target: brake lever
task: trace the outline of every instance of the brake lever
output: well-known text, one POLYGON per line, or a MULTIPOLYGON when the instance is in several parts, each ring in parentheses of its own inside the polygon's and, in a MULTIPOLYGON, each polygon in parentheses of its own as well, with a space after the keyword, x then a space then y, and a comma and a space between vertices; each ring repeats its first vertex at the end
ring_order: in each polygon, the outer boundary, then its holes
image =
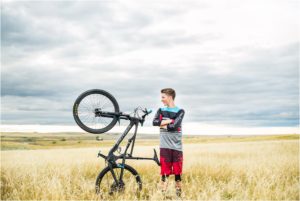
POLYGON ((146 107, 144 110, 141 110, 145 113, 142 117, 142 121, 140 122, 141 124, 142 127, 145 120, 145 117, 153 111, 151 109, 149 110, 148 111, 146 107))
POLYGON ((151 109, 149 110, 148 111, 146 107, 145 110, 142 111, 147 115, 153 112, 152 111, 151 109))

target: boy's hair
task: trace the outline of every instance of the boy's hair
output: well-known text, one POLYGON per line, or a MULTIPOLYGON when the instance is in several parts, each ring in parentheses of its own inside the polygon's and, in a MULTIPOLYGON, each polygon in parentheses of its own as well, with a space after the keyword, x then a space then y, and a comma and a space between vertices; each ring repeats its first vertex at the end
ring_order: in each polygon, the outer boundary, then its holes
POLYGON ((163 88, 165 89, 161 89, 161 93, 164 93, 170 96, 172 96, 173 100, 175 99, 176 93, 174 89, 170 88, 163 88))

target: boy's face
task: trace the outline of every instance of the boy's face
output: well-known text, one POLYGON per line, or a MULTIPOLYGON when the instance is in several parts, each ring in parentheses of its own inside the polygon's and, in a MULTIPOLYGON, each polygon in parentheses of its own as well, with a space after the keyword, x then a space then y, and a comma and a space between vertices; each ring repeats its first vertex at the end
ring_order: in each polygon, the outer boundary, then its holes
POLYGON ((172 97, 173 96, 170 96, 164 93, 161 93, 161 99, 162 103, 166 106, 168 106, 171 101, 173 100, 172 97))

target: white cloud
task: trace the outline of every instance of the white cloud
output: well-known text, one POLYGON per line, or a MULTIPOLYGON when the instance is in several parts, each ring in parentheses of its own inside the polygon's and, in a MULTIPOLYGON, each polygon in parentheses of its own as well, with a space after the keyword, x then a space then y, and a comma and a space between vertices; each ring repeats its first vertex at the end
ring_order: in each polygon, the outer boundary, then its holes
POLYGON ((55 124, 74 123, 70 111, 74 100, 83 91, 92 88, 101 88, 109 91, 117 97, 122 110, 130 111, 138 105, 154 108, 160 107, 159 96, 160 89, 169 86, 174 87, 178 93, 177 103, 188 111, 186 118, 187 122, 199 122, 215 124, 237 124, 245 126, 294 126, 299 124, 299 84, 299 69, 298 1, 192 1, 165 3, 158 1, 88 1, 27 2, 17 1, 5 1, 2 6, 2 111, 2 122, 7 123, 28 123, 55 124), (48 109, 37 111, 35 107, 46 109, 49 105, 54 108, 53 113, 48 109), (48 120, 45 115, 45 111, 49 112, 48 120), (30 118, 23 118, 19 112, 30 118))

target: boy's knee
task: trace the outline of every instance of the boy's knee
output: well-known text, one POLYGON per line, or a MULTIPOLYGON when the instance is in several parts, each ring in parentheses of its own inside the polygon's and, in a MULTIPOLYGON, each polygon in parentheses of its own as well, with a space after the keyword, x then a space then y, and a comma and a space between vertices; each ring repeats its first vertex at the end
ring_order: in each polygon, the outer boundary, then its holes
POLYGON ((170 175, 162 175, 161 180, 161 181, 165 182, 166 178, 170 177, 168 176, 170 175))
POLYGON ((176 182, 181 181, 181 175, 180 174, 176 174, 175 176, 175 180, 176 182))

